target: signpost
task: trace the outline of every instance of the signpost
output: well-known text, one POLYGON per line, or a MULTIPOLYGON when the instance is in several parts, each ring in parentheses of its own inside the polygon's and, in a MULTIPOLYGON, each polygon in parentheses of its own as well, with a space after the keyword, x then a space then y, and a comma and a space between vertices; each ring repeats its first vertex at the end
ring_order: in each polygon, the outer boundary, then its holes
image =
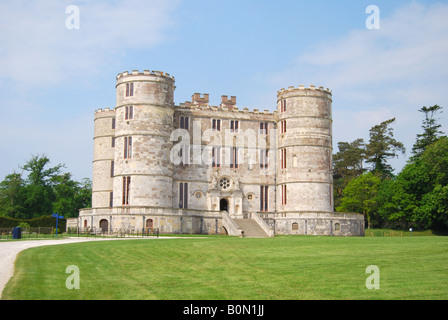
POLYGON ((57 238, 58 224, 58 219, 63 219, 64 217, 65 216, 61 216, 57 213, 53 213, 52 216, 53 217, 57 218, 56 219, 56 236, 57 238))

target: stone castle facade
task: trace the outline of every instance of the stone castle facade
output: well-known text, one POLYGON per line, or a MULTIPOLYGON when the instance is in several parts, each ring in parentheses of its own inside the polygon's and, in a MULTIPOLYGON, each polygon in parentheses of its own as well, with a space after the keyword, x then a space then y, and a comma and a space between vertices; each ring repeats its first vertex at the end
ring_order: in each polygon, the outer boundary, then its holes
POLYGON ((291 87, 277 91, 277 107, 275 112, 241 109, 236 106, 236 97, 223 96, 220 106, 209 105, 209 94, 193 94, 191 101, 174 105, 175 78, 166 73, 146 70, 119 73, 116 79, 116 106, 112 109, 100 109, 95 112, 92 193, 92 208, 81 210, 78 218, 71 222, 81 228, 101 228, 109 233, 115 230, 146 230, 157 227, 161 233, 179 233, 248 235, 258 228, 259 234, 267 236, 286 234, 359 236, 364 234, 364 220, 363 215, 333 212, 332 150, 332 92, 322 87, 291 87))

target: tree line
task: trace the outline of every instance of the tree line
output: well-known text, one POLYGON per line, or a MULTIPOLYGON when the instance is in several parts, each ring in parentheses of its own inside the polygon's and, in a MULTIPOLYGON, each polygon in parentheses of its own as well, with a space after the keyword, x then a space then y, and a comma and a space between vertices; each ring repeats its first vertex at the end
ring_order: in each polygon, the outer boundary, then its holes
POLYGON ((14 172, 6 176, 4 180, 0 183, 0 216, 10 217, 16 219, 31 219, 47 215, 54 213, 58 213, 66 218, 78 216, 79 209, 91 206, 91 179, 85 178, 80 181, 73 180, 71 173, 65 173, 61 171, 66 165, 59 164, 50 168, 50 160, 45 154, 41 155, 34 155, 23 166, 19 166, 21 173, 14 172))
POLYGON ((405 146, 394 138, 393 124, 396 118, 390 119, 372 127, 369 132, 369 142, 359 139, 350 142, 338 142, 338 152, 333 155, 335 210, 340 211, 362 213, 366 218, 366 227, 402 229, 412 228, 416 230, 429 229, 448 229, 448 137, 440 130, 441 126, 438 122, 437 115, 443 111, 441 106, 436 105, 429 107, 423 107, 419 110, 424 116, 422 123, 422 132, 417 135, 416 140, 412 148, 412 155, 404 167, 397 175, 387 161, 405 153, 405 146))

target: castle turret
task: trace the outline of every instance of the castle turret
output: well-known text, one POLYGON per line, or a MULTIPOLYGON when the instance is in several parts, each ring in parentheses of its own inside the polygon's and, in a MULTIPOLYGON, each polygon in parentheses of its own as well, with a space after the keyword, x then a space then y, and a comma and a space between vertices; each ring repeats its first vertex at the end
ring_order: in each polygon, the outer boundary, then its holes
POLYGON ((114 200, 114 206, 140 206, 168 208, 172 207, 172 196, 173 166, 170 160, 170 152, 172 145, 169 138, 173 129, 174 99, 174 77, 160 71, 133 71, 118 74, 116 88, 117 99, 116 112, 115 155, 114 200))
POLYGON ((322 87, 311 86, 307 88, 301 85, 297 88, 292 87, 278 91, 278 98, 277 125, 278 131, 278 148, 277 209, 282 216, 289 217, 299 216, 306 213, 325 212, 333 212, 332 149, 332 92, 322 87))
POLYGON ((94 131, 94 142, 93 165, 92 190, 92 206, 95 208, 106 208, 110 207, 111 201, 111 194, 113 190, 114 153, 115 121, 115 111, 107 108, 105 109, 100 109, 95 112, 94 131))

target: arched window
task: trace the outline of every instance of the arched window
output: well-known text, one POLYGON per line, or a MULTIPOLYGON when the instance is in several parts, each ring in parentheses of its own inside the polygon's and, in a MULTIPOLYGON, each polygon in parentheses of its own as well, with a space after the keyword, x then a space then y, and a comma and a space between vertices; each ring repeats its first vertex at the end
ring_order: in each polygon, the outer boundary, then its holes
POLYGON ((153 220, 151 219, 147 219, 146 222, 146 228, 148 228, 152 229, 153 227, 153 220))
POLYGON ((292 229, 293 231, 297 231, 298 229, 298 224, 299 223, 296 222, 292 223, 292 229))
POLYGON ((341 230, 341 226, 340 223, 335 223, 335 231, 340 231, 341 230))

